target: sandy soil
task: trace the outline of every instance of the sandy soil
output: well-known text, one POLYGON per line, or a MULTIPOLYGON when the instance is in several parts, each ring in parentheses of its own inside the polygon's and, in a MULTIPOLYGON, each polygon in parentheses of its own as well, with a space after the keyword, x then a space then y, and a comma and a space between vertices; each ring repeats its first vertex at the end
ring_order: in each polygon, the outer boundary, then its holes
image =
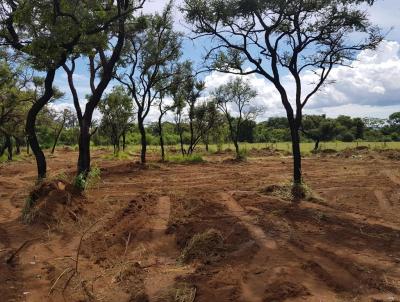
MULTIPOLYGON (((21 223, 21 212, 35 178, 35 166, 32 160, 0 165, 0 301, 7 301, 213 301, 400 301, 400 162, 383 154, 371 153, 315 156, 304 159, 304 178, 314 194, 313 198, 295 204, 282 197, 259 193, 267 186, 290 180, 291 158, 258 152, 245 163, 226 160, 229 154, 209 156, 204 164, 160 164, 154 159, 146 168, 128 161, 113 161, 101 159, 105 151, 95 151, 94 162, 102 171, 101 181, 82 195, 71 192, 65 180, 53 180, 54 189, 41 199, 41 213, 31 225, 21 223), (215 242, 206 242, 198 256, 187 259, 182 256, 194 242, 193 238, 210 230, 218 235, 215 242)), ((50 175, 73 174, 76 152, 61 150, 49 159, 50 175)))

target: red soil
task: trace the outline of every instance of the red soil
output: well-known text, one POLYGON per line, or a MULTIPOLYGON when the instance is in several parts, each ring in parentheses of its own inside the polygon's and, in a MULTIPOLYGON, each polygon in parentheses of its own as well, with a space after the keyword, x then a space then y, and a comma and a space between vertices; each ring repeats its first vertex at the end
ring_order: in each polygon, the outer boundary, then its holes
MULTIPOLYGON (((102 169, 101 182, 83 195, 74 192, 63 182, 55 182, 39 197, 41 213, 31 225, 21 223, 21 212, 26 198, 33 187, 35 172, 34 161, 30 160, 0 165, 0 301, 9 301, 262 301, 400 301, 400 177, 399 162, 392 157, 376 153, 345 157, 334 154, 304 159, 304 178, 317 197, 294 204, 280 197, 260 193, 263 188, 290 180, 291 158, 272 154, 255 153, 247 162, 224 161, 228 155, 212 155, 203 164, 162 164, 153 162, 146 168, 128 161, 112 161, 100 159, 104 151, 96 151, 94 155, 94 163, 102 169), (203 257, 182 261, 182 253, 194 235, 203 233, 211 229, 217 231, 223 238, 222 246, 210 244, 203 257), (22 246, 11 262, 5 262, 22 246)), ((76 152, 62 150, 49 160, 50 174, 54 176, 60 172, 73 173, 76 152)))

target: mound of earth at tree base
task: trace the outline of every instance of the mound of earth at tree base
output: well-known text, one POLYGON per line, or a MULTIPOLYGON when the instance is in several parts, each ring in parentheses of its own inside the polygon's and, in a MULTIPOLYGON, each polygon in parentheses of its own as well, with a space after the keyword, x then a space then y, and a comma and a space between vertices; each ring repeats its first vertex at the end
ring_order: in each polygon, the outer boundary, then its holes
POLYGON ((67 219, 77 221, 82 212, 83 208, 82 205, 84 198, 81 191, 73 185, 63 180, 54 180, 50 181, 44 181, 39 184, 32 190, 27 198, 23 209, 22 216, 23 221, 27 223, 35 223, 44 224, 58 222, 56 221, 67 219))

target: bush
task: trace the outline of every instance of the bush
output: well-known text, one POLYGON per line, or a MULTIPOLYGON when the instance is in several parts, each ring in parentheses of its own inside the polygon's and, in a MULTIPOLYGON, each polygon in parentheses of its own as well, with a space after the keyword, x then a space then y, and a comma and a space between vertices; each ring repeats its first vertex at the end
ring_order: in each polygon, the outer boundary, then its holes
POLYGON ((342 135, 342 139, 340 139, 344 142, 353 142, 354 140, 354 136, 349 132, 347 132, 342 135))

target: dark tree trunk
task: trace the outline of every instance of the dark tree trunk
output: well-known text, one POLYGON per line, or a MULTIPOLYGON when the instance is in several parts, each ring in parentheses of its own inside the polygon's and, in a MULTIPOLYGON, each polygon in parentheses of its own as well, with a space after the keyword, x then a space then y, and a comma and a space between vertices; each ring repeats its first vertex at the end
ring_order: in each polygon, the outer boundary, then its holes
POLYGON ((59 139, 60 136, 64 127, 65 122, 65 118, 64 118, 61 126, 57 132, 54 140, 53 146, 51 152, 51 154, 54 154, 55 148, 59 139))
POLYGON ((237 141, 238 140, 233 140, 234 145, 236 154, 236 158, 239 159, 241 157, 240 154, 239 145, 237 141))
POLYGON ((146 137, 146 133, 143 122, 144 122, 143 119, 138 119, 138 125, 141 136, 141 163, 144 164, 146 163, 146 154, 147 144, 146 137))
POLYGON ((90 169, 90 125, 91 121, 86 118, 83 118, 81 123, 80 130, 79 142, 78 143, 79 147, 78 168, 78 175, 82 174, 82 175, 86 176, 89 173, 90 169))
POLYGON ((30 148, 28 139, 26 137, 26 149, 28 156, 30 153, 30 148))
POLYGON ((158 121, 159 133, 160 144, 161 152, 161 159, 164 163, 165 159, 165 155, 164 142, 163 136, 162 121, 162 116, 161 114, 158 121))
POLYGON ((295 126, 293 121, 290 126, 292 143, 293 163, 293 182, 295 186, 301 184, 302 182, 301 162, 300 141, 299 129, 295 126))
POLYGON ((209 145, 208 138, 205 143, 205 149, 207 153, 209 150, 209 145))
POLYGON ((53 95, 53 89, 52 87, 56 71, 55 69, 51 69, 47 71, 45 82, 45 91, 42 97, 41 97, 33 104, 28 113, 26 123, 26 128, 25 128, 30 146, 35 156, 37 165, 38 179, 42 179, 46 177, 46 171, 47 169, 45 156, 40 146, 37 138, 35 126, 36 120, 38 114, 45 105, 49 102, 53 95))
POLYGON ((179 129, 180 144, 182 156, 186 155, 185 154, 185 151, 183 141, 183 134, 181 129, 179 129))
POLYGON ((21 151, 20 149, 21 145, 21 140, 19 138, 15 138, 16 146, 16 155, 20 155, 21 151))
POLYGON ((314 151, 317 151, 319 147, 320 140, 318 139, 315 140, 314 151))
POLYGON ((126 135, 125 130, 122 135, 122 143, 123 151, 125 151, 126 145, 126 135))
POLYGON ((9 161, 12 161, 13 159, 13 151, 12 140, 10 136, 8 135, 6 135, 5 138, 6 139, 5 142, 5 147, 7 150, 8 156, 7 156, 9 161))

